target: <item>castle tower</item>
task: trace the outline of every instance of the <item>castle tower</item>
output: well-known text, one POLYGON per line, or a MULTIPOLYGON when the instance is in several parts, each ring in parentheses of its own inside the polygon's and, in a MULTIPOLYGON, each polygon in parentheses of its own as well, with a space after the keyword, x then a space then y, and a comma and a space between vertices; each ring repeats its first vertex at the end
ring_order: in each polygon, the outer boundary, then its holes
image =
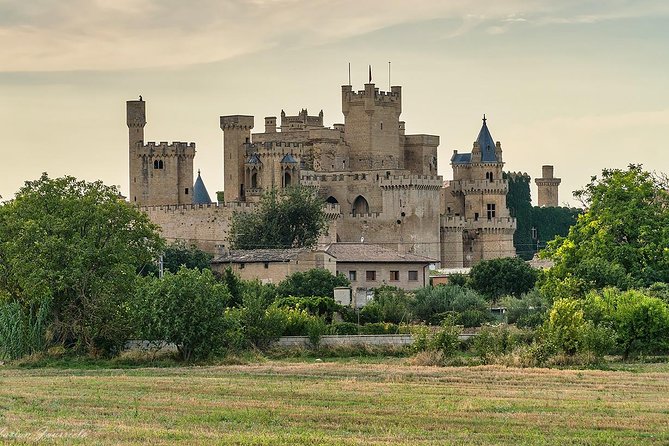
POLYGON ((223 146, 224 158, 223 166, 224 174, 224 185, 225 201, 245 201, 244 169, 246 157, 245 143, 250 143, 251 131, 254 126, 254 117, 243 115, 220 116, 220 126, 224 133, 224 148, 223 146))
POLYGON ((127 101, 127 124, 129 128, 129 156, 130 192, 129 201, 139 206, 192 204, 193 170, 193 159, 195 155, 195 143, 177 142, 169 144, 165 142, 156 143, 154 142, 144 143, 144 127, 146 123, 145 104, 140 95, 139 101, 127 101))
POLYGON ((136 197, 141 196, 140 190, 149 186, 143 183, 145 179, 142 175, 141 159, 139 156, 139 151, 143 145, 144 139, 144 129, 146 122, 145 103, 140 96, 140 100, 132 100, 126 102, 127 125, 129 130, 129 201, 136 203, 137 201, 136 197))
POLYGON ((442 208, 446 211, 442 219, 442 235, 444 241, 455 248, 456 252, 450 252, 446 249, 442 250, 442 266, 471 266, 481 260, 514 256, 513 235, 517 222, 512 218, 506 205, 506 198, 508 191, 508 182, 503 177, 502 148, 500 142, 494 142, 489 130, 484 115, 482 126, 474 143, 471 153, 459 153, 455 150, 451 160, 453 171, 453 179, 444 192, 442 208), (462 236, 462 243, 453 241, 458 237, 459 232, 462 236))
POLYGON ((559 206, 558 197, 558 188, 562 179, 554 177, 554 166, 550 165, 544 165, 542 168, 542 178, 536 178, 535 183, 538 189, 538 207, 555 207, 559 206))
POLYGON ((404 168, 404 151, 400 144, 400 124, 399 117, 401 113, 401 86, 392 86, 390 92, 379 91, 371 81, 363 87, 363 91, 353 92, 351 85, 342 85, 342 109, 345 119, 345 139, 350 148, 350 166, 352 170, 385 169, 399 169, 404 168))

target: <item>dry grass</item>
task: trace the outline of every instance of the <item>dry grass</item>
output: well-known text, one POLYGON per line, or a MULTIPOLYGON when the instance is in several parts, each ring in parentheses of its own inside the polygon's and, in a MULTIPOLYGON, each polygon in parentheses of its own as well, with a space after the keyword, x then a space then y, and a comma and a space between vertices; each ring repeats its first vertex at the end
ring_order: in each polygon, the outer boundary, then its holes
POLYGON ((503 366, 458 367, 434 367, 391 364, 311 363, 267 362, 256 364, 185 368, 112 370, 0 369, 0 443, 11 441, 21 444, 137 444, 370 445, 494 444, 525 445, 629 445, 669 443, 669 373, 665 368, 641 373, 507 368, 503 366))

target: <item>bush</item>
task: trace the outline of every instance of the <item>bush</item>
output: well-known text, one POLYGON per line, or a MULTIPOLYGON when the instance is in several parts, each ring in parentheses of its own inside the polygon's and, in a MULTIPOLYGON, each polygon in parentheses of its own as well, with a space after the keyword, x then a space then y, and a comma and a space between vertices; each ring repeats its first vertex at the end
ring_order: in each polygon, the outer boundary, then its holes
POLYGON ((453 324, 453 320, 451 318, 447 318, 440 329, 435 333, 429 342, 429 349, 440 352, 446 357, 451 357, 457 352, 460 345, 459 337, 461 333, 461 328, 453 324))
POLYGON ((132 305, 131 313, 135 318, 141 339, 152 341, 164 341, 175 344, 182 359, 187 361, 206 358, 226 348, 235 347, 236 332, 240 328, 235 318, 225 312, 230 295, 225 285, 218 283, 210 271, 189 270, 183 267, 175 274, 167 272, 161 280, 151 277, 142 278, 132 305))
POLYGON ((381 309, 380 305, 372 300, 371 302, 370 302, 360 309, 359 309, 356 317, 360 324, 381 323, 382 321, 382 316, 381 309))
POLYGON ((484 310, 474 309, 468 309, 458 314, 456 319, 456 323, 465 327, 478 327, 485 323, 490 322, 494 319, 491 313, 488 309, 484 310))
POLYGON ((343 287, 351 285, 349 281, 344 275, 334 275, 328 270, 316 268, 303 272, 297 272, 290 275, 280 283, 277 288, 278 294, 283 297, 293 296, 302 297, 319 296, 332 298, 333 296, 335 287, 343 287))
POLYGON ((379 322, 391 322, 397 324, 413 320, 411 308, 413 296, 407 293, 403 290, 399 288, 390 286, 382 286, 374 290, 374 297, 370 304, 378 306, 379 322))
POLYGON ((359 327, 359 334, 368 335, 391 334, 396 334, 400 331, 398 325, 391 323, 369 323, 359 327))
POLYGON ((0 299, 0 359, 16 359, 45 350, 46 344, 46 330, 50 314, 50 299, 45 299, 36 303, 26 310, 17 302, 4 301, 0 299))
POLYGON ((454 314, 458 323, 466 322, 468 326, 475 326, 492 319, 488 305, 482 296, 472 290, 455 285, 442 285, 435 287, 427 287, 417 290, 413 302, 413 311, 416 317, 429 324, 438 325, 450 314, 454 314), (468 312, 463 317, 458 314, 468 312))
POLYGON ((413 340, 412 346, 412 350, 416 353, 427 351, 429 347, 430 343, 431 335, 430 328, 424 325, 412 326, 412 332, 411 332, 413 340))
POLYGON ((277 299, 276 304, 279 307, 293 308, 306 311, 311 315, 324 317, 326 321, 331 322, 333 317, 334 312, 339 311, 341 307, 334 299, 333 297, 319 297, 315 296, 305 297, 300 297, 290 296, 277 299))
POLYGON ((311 343, 312 347, 317 348, 319 347, 322 336, 327 333, 327 326, 325 322, 322 318, 312 316, 308 324, 307 329, 307 334, 311 343))
POLYGON ((560 299, 554 303, 547 320, 543 327, 543 332, 548 340, 560 351, 568 355, 573 355, 582 349, 583 335, 586 324, 581 306, 578 300, 571 299, 560 299))
POLYGON ((519 299, 509 295, 501 300, 500 304, 506 308, 506 322, 510 324, 515 324, 519 327, 535 328, 541 325, 544 321, 550 308, 550 304, 549 300, 542 296, 536 289, 523 295, 519 299))
POLYGON ((349 322, 344 322, 340 323, 335 323, 330 326, 330 333, 334 335, 355 335, 359 334, 359 327, 357 324, 349 322))
POLYGON ((285 330, 288 323, 288 316, 286 310, 273 305, 269 306, 263 296, 253 294, 246 292, 243 298, 243 307, 239 310, 241 324, 246 342, 257 348, 263 349, 268 347, 274 341, 278 340, 285 330))
POLYGON ((499 325, 495 326, 484 326, 473 339, 472 350, 485 363, 495 362, 502 356, 512 353, 518 346, 530 344, 533 337, 531 332, 524 331, 512 326, 504 325, 499 325))
POLYGON ((617 341, 624 358, 632 357, 642 354, 656 354, 666 352, 669 347, 669 310, 666 304, 660 299, 646 295, 642 292, 633 290, 622 292, 615 289, 607 289, 600 293, 591 293, 587 296, 584 304, 589 317, 597 325, 610 326, 616 333, 617 341))
POLYGON ((282 334, 284 336, 308 336, 308 328, 314 316, 310 315, 306 310, 300 310, 292 308, 280 308, 280 311, 283 311, 285 315, 286 321, 285 327, 282 334))

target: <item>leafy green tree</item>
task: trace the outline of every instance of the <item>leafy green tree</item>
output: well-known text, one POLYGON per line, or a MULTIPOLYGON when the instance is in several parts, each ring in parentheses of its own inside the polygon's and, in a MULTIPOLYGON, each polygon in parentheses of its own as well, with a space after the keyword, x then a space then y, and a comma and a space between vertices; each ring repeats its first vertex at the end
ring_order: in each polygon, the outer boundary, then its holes
POLYGON ((240 249, 310 247, 316 243, 320 234, 328 227, 323 207, 325 203, 322 198, 317 195, 313 189, 302 186, 292 186, 280 190, 272 189, 263 195, 258 206, 252 212, 238 212, 233 215, 230 228, 230 240, 233 248, 240 249))
POLYGON ((277 290, 279 295, 285 297, 289 296, 306 297, 314 296, 333 297, 334 287, 345 287, 350 285, 349 280, 344 276, 340 274, 334 275, 328 270, 319 268, 315 268, 304 272, 295 272, 278 284, 277 290))
POLYGON ((626 288, 651 285, 656 282, 669 282, 669 186, 665 178, 644 171, 640 165, 630 165, 626 170, 614 169, 604 169, 601 178, 593 177, 591 182, 583 189, 575 192, 574 196, 583 202, 587 210, 570 230, 566 238, 558 238, 549 244, 545 255, 555 260, 553 275, 559 279, 575 277, 583 281, 589 289, 610 285, 626 288))
POLYGON ((202 270, 211 268, 211 263, 212 255, 198 248, 194 245, 187 246, 183 241, 177 241, 167 246, 163 255, 163 264, 164 270, 169 271, 176 274, 182 266, 191 269, 195 269, 202 270))
POLYGON ((448 317, 454 318, 455 322, 469 326, 490 320, 491 316, 488 308, 485 299, 474 290, 454 285, 442 285, 435 287, 427 287, 416 290, 411 305, 415 317, 429 324, 436 325, 440 324, 448 317))
POLYGON ((279 298, 274 302, 278 307, 285 308, 289 308, 306 311, 311 315, 321 317, 328 322, 332 321, 334 313, 340 310, 341 306, 335 301, 333 297, 317 296, 303 297, 289 296, 279 298))
POLYGON ((635 290, 623 291, 608 288, 599 293, 595 292, 590 292, 583 302, 584 311, 587 318, 600 326, 607 326, 612 327, 616 334, 616 339, 624 358, 645 354, 658 354, 665 353, 669 348, 669 309, 666 303, 659 299, 635 290))
POLYGON ((79 181, 69 176, 53 179, 44 173, 40 179, 26 182, 13 199, 0 206, 0 289, 6 295, 5 302, 17 302, 26 314, 41 314, 38 307, 46 304, 49 309, 45 333, 49 333, 51 342, 59 343, 95 354, 115 351, 121 347, 132 331, 127 312, 127 298, 133 294, 137 268, 152 262, 164 246, 155 226, 146 215, 119 198, 119 191, 100 182, 79 181))
POLYGON ((534 288, 537 278, 538 273, 524 261, 519 258, 515 257, 513 258, 501 258, 481 261, 474 266, 470 272, 470 277, 469 286, 482 294, 492 301, 497 301, 501 296, 510 295, 518 297, 534 288))
POLYGON ((225 311, 231 295, 225 285, 216 280, 210 270, 188 269, 182 266, 175 275, 167 271, 162 279, 151 276, 142 279, 131 308, 136 321, 141 339, 152 341, 164 341, 176 344, 181 358, 186 361, 205 359, 214 354, 232 348, 239 347, 241 328, 236 318, 232 317, 225 311))
POLYGON ((389 322, 397 324, 410 322, 413 318, 413 313, 411 309, 413 302, 413 296, 399 288, 385 285, 374 289, 374 296, 372 301, 368 303, 365 307, 370 306, 378 306, 379 318, 381 322, 389 322))
POLYGON ((523 295, 519 298, 508 296, 504 297, 500 303, 507 309, 505 315, 509 324, 515 324, 519 327, 535 328, 542 325, 551 307, 552 302, 535 289, 523 295))
POLYGON ((512 217, 516 218, 516 222, 517 226, 513 238, 513 243, 518 256, 526 260, 531 259, 535 252, 535 243, 532 238, 532 210, 530 190, 530 177, 525 173, 509 173, 505 172, 504 177, 508 180, 507 206, 512 217))
POLYGON ((537 251, 543 247, 545 243, 553 239, 557 236, 567 236, 570 227, 576 223, 577 216, 583 211, 577 208, 559 207, 540 207, 531 205, 530 183, 531 179, 526 173, 504 173, 505 177, 508 181, 507 206, 512 217, 516 218, 517 227, 514 233, 514 245, 517 255, 525 260, 531 259, 537 251))

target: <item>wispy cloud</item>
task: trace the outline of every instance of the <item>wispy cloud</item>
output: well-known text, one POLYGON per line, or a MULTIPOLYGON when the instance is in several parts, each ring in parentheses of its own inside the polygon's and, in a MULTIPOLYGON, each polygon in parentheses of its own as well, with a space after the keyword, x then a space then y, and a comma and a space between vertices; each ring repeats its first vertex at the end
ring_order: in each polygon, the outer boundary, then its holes
POLYGON ((510 26, 529 21, 534 24, 587 22, 668 11, 664 1, 656 1, 640 7, 638 2, 618 1, 604 14, 581 10, 580 2, 554 2, 546 0, 501 0, 492 4, 473 3, 463 0, 436 2, 429 0, 365 0, 202 0, 192 1, 174 0, 0 0, 0 71, 100 70, 182 65, 211 62, 274 47, 318 45, 404 23, 440 18, 460 19, 463 25, 450 36, 462 35, 485 23, 491 33, 507 32, 510 26))

